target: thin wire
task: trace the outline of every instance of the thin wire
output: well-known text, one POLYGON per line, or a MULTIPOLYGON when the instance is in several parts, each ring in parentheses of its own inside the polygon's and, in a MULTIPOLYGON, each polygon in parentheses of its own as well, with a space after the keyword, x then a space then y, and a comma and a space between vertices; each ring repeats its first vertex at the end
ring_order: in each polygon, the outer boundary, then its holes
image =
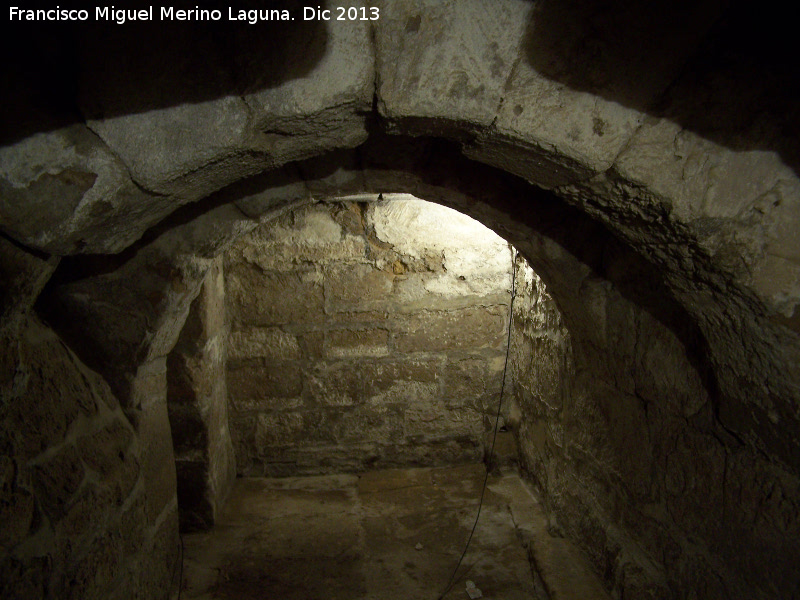
MULTIPOLYGON (((513 306, 516 295, 516 250, 509 243, 512 259, 512 273, 511 296, 509 306, 509 316, 506 352, 501 387, 494 428, 492 441, 489 454, 490 459, 493 457, 505 388, 506 377, 509 359, 511 340, 513 317, 513 306)), ((456 575, 468 550, 479 520, 489 477, 489 470, 487 466, 482 488, 476 517, 464 549, 444 591, 438 596, 437 600, 442 600, 460 579, 456 579, 456 575)), ((468 573, 468 569, 461 577, 468 573)))
POLYGON ((179 531, 180 547, 181 552, 180 555, 180 561, 179 586, 177 600, 181 600, 182 595, 183 581, 184 559, 184 541, 182 536, 179 531))

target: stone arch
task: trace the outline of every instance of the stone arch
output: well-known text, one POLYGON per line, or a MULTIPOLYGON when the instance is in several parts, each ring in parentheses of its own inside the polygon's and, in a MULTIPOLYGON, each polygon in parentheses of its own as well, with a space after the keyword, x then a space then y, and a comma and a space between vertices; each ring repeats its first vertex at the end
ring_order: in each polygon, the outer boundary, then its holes
MULTIPOLYGON (((550 496, 552 513, 575 536, 585 535, 582 528, 602 529, 613 505, 633 497, 631 513, 638 516, 640 506, 656 500, 671 480, 698 477, 719 467, 720 462, 691 463, 689 450, 711 452, 716 462, 727 452, 714 436, 727 436, 738 454, 742 444, 715 421, 719 405, 729 400, 720 392, 704 332, 673 296, 660 272, 602 225, 551 194, 499 170, 466 160, 453 146, 435 139, 386 138, 352 152, 336 152, 294 164, 278 172, 245 180, 179 212, 126 253, 117 257, 64 259, 62 278, 56 275, 41 306, 65 337, 84 350, 85 361, 105 375, 132 415, 148 413, 150 400, 141 396, 177 338, 187 311, 214 257, 236 237, 272 215, 318 198, 332 198, 354 193, 407 192, 454 207, 490 225, 523 253, 547 284, 562 313, 574 343, 576 377, 568 412, 555 423, 573 434, 587 423, 596 428, 585 442, 571 445, 571 452, 600 453, 607 464, 591 475, 606 477, 615 491, 601 511, 584 506, 589 517, 576 515, 578 502, 563 507, 556 498, 592 481, 583 475, 561 480, 545 470, 551 448, 527 459, 541 468, 536 478, 550 496), (664 437, 646 435, 642 461, 624 459, 642 442, 635 432, 668 423, 664 437), (671 474, 664 445, 683 440, 681 475, 671 474), (690 434, 681 431, 677 421, 694 420, 690 434), (641 478, 649 469, 657 474, 651 479, 641 478)), ((610 585, 632 569, 639 573, 636 585, 664 585, 662 572, 645 567, 629 555, 619 556, 620 547, 632 543, 627 536, 606 538, 594 555, 596 562, 615 560, 610 585)), ((676 518, 695 524, 692 510, 685 508, 676 518)), ((659 547, 633 537, 651 552, 659 552, 659 547)), ((683 569, 699 560, 695 555, 680 563, 683 569)))
MULTIPOLYGON (((304 198, 355 192, 399 191, 451 205, 490 225, 520 248, 549 285, 576 339, 576 354, 593 375, 602 371, 606 356, 625 355, 603 374, 607 401, 617 391, 672 390, 687 383, 630 376, 660 369, 659 347, 709 396, 708 410, 683 416, 682 428, 660 452, 673 457, 656 466, 665 490, 694 499, 669 506, 652 496, 653 510, 671 512, 668 518, 652 518, 624 487, 608 510, 617 515, 611 528, 560 508, 567 533, 603 550, 595 556, 611 584, 633 589, 639 580, 699 582, 717 589, 703 571, 721 572, 727 595, 744 596, 748 587, 767 595, 795 593, 796 583, 785 557, 796 556, 798 445, 796 434, 800 385, 797 303, 800 298, 797 236, 799 186, 794 167, 795 148, 777 132, 795 127, 796 114, 771 110, 757 118, 757 98, 727 131, 707 131, 679 118, 701 109, 693 99, 710 64, 694 55, 699 46, 718 58, 727 48, 705 34, 718 11, 692 22, 692 41, 634 101, 618 103, 613 88, 587 87, 544 70, 530 54, 536 47, 536 13, 532 3, 508 0, 487 11, 477 2, 404 8, 371 25, 349 27, 333 22, 326 27, 325 48, 298 72, 237 96, 223 88, 194 100, 115 110, 113 94, 99 90, 80 101, 86 123, 44 121, 0 151, 3 179, 2 228, 16 252, 35 263, 38 253, 64 257, 39 306, 90 366, 103 373, 133 419, 177 333, 213 255, 236 232, 253 226, 253 221, 304 198), (620 342, 633 314, 665 326, 639 342, 657 349, 646 356, 620 342), (647 559, 624 571, 620 557, 636 553, 607 533, 618 526, 640 539, 662 540, 647 547, 647 559), (709 473, 726 475, 710 483, 722 515, 705 529, 696 481, 709 473), (688 557, 679 542, 696 529, 711 558, 688 557), (760 576, 764 562, 786 575, 779 581, 760 576), (755 514, 768 524, 757 533, 744 524, 755 514), (766 558, 756 557, 746 548, 763 548, 766 558)), ((726 81, 746 91, 757 68, 726 69, 726 81)), ((23 285, 23 305, 39 294, 23 285)), ((51 261, 35 272, 45 279, 56 260, 51 261)), ((772 90, 783 80, 779 73, 770 80, 772 90)))

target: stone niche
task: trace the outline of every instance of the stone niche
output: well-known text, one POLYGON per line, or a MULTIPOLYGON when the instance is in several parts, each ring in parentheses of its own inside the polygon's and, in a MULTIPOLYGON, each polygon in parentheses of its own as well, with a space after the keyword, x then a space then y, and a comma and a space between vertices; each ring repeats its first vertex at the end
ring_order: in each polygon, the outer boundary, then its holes
POLYGON ((375 196, 308 205, 265 224, 237 242, 225 255, 226 300, 230 331, 227 352, 227 381, 231 430, 240 476, 275 476, 323 473, 405 465, 436 465, 482 459, 492 426, 500 389, 505 352, 512 266, 510 246, 492 231, 454 210, 401 194, 375 201, 375 196))

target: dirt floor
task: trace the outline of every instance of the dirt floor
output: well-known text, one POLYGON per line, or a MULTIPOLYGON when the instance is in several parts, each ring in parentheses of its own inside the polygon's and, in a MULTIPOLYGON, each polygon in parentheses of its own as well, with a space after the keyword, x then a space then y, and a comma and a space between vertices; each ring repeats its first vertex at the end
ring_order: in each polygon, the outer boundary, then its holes
MULTIPOLYGON (((363 474, 281 479, 240 479, 212 532, 185 535, 182 600, 230 599, 243 600, 437 600, 447 586, 474 523, 485 472, 482 464, 447 468, 378 471, 363 474)), ((524 531, 514 523, 522 515, 541 514, 534 498, 516 475, 490 477, 478 526, 452 589, 443 598, 468 599, 467 581, 472 581, 485 599, 538 600, 548 598, 532 572, 524 531)))

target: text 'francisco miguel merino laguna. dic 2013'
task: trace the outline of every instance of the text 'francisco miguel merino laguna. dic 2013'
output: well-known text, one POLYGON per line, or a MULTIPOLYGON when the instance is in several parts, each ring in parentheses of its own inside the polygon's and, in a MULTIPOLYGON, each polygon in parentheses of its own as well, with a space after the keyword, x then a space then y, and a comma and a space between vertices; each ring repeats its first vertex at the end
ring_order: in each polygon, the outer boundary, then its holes
POLYGON ((218 21, 225 19, 256 24, 263 21, 283 21, 304 20, 329 21, 333 20, 346 21, 374 21, 380 19, 380 10, 376 7, 346 7, 340 6, 329 9, 323 9, 319 6, 305 6, 295 12, 285 9, 239 9, 235 7, 227 7, 227 11, 216 9, 202 9, 198 7, 191 9, 177 9, 171 6, 150 7, 142 9, 120 9, 113 6, 96 7, 92 10, 64 8, 58 6, 48 9, 32 9, 10 6, 10 20, 19 22, 28 21, 106 21, 121 25, 130 21, 218 21))

